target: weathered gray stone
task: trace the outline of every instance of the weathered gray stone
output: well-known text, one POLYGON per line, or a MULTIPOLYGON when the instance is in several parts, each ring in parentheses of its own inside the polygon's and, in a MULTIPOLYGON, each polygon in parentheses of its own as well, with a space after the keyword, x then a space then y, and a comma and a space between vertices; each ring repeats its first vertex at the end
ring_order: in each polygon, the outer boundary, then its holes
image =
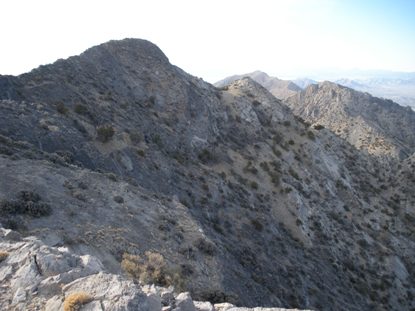
POLYGON ((226 311, 234 307, 236 307, 232 304, 228 303, 224 302, 226 303, 220 303, 214 304, 214 307, 216 311, 226 311))
POLYGON ((187 292, 183 292, 185 293, 181 293, 177 296, 176 297, 176 308, 173 310, 176 311, 196 311, 196 310, 191 297, 189 293, 187 292))
POLYGON ((26 299, 26 292, 23 288, 19 287, 16 291, 13 297, 12 304, 12 305, 16 305, 17 304, 25 301, 26 299))
POLYGON ((168 287, 170 288, 165 288, 161 289, 160 294, 162 305, 165 306, 171 305, 175 301, 174 288, 172 287, 168 287))
POLYGON ((162 305, 161 301, 160 296, 155 293, 149 293, 151 294, 147 294, 147 298, 149 310, 153 311, 157 310, 157 311, 162 309, 162 305))
POLYGON ((2 236, 5 240, 12 241, 20 241, 21 239, 21 235, 16 231, 15 231, 8 229, 0 228, 0 236, 2 236))
POLYGON ((215 311, 215 309, 213 305, 209 302, 193 301, 195 307, 197 311, 215 311))

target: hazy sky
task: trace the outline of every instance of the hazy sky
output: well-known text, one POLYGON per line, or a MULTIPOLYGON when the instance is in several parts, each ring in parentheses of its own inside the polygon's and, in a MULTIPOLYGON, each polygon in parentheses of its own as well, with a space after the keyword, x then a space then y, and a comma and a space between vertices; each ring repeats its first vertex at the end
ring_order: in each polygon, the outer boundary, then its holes
POLYGON ((0 74, 20 74, 38 66, 77 54, 94 45, 113 39, 132 37, 147 39, 158 45, 173 63, 190 73, 212 82, 232 74, 249 72, 259 69, 279 77, 305 76, 324 70, 351 69, 377 69, 401 71, 415 71, 415 0, 257 0, 253 1, 235 0, 175 0, 118 1, 66 0, 10 0, 1 2, 0 9, 0 74))

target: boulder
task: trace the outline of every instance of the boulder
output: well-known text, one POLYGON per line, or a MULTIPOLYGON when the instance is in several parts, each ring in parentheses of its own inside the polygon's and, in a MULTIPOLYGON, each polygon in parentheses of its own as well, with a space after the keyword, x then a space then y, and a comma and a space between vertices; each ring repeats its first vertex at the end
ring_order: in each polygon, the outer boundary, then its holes
POLYGON ((209 302, 193 301, 195 302, 193 302, 197 311, 215 311, 215 309, 213 305, 209 302))
POLYGON ((176 298, 176 308, 172 310, 174 311, 196 311, 196 309, 191 298, 190 293, 186 292, 182 293, 180 293, 176 298))

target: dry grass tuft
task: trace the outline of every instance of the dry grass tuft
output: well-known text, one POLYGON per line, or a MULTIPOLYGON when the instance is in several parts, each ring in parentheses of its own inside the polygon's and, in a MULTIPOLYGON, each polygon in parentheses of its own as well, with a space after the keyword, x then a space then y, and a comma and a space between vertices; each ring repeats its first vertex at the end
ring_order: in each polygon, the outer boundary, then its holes
POLYGON ((177 288, 184 288, 184 281, 178 272, 171 269, 169 269, 163 256, 156 252, 146 251, 144 256, 134 255, 124 253, 121 265, 122 269, 129 275, 144 284, 148 284, 153 283, 162 286, 168 286, 173 285, 177 288))
POLYGON ((9 255, 9 253, 5 251, 0 251, 0 262, 4 261, 9 255))
POLYGON ((90 295, 84 292, 77 292, 72 294, 71 294, 65 299, 64 304, 64 311, 76 311, 80 309, 82 305, 83 305, 92 301, 93 299, 90 295))

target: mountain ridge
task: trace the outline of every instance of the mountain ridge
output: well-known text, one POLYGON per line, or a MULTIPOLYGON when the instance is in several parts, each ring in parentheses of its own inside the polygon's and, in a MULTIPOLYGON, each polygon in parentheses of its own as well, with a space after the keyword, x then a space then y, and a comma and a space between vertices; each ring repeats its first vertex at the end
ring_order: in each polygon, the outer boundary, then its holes
POLYGON ((293 82, 289 80, 282 80, 275 77, 271 77, 264 72, 260 71, 254 71, 254 72, 241 75, 235 75, 224 79, 213 84, 218 87, 222 87, 227 85, 234 81, 238 80, 244 77, 249 77, 262 85, 272 94, 279 99, 285 99, 297 93, 301 88, 293 82))
POLYGON ((415 150, 415 114, 411 109, 407 109, 390 100, 377 98, 367 93, 364 93, 328 81, 310 86, 296 96, 285 101, 293 110, 293 112, 308 121, 326 126, 359 148, 363 148, 369 152, 380 156, 387 155, 403 158, 412 154, 415 150))
POLYGON ((239 80, 219 89, 171 65, 166 58, 152 56, 154 47, 140 40, 111 42, 115 55, 108 53, 108 46, 98 47, 96 62, 77 57, 50 65, 24 76, 0 78, 0 172, 0 220, 3 226, 19 231, 23 235, 35 235, 51 246, 65 246, 78 255, 90 254, 97 257, 110 273, 125 274, 120 265, 123 258, 153 252, 160 254, 171 269, 177 272, 194 299, 215 303, 225 301, 244 306, 278 306, 326 310, 399 310, 413 308, 414 272, 413 225, 415 197, 411 190, 415 181, 410 169, 414 165, 413 158, 385 163, 359 150, 327 129, 312 127, 259 84, 248 78, 239 80))

